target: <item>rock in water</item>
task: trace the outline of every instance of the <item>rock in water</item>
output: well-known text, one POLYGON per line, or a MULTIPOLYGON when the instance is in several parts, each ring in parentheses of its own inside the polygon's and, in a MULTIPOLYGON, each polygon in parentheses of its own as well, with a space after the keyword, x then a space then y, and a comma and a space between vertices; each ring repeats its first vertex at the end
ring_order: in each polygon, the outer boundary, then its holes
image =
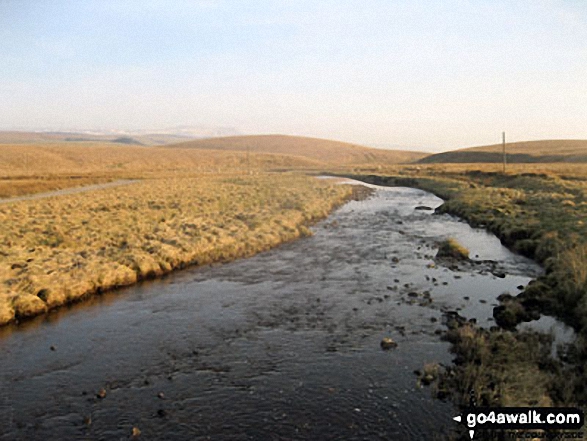
POLYGON ((387 350, 395 348, 398 346, 397 342, 396 342, 392 339, 390 337, 386 337, 381 340, 380 345, 383 350, 387 350))

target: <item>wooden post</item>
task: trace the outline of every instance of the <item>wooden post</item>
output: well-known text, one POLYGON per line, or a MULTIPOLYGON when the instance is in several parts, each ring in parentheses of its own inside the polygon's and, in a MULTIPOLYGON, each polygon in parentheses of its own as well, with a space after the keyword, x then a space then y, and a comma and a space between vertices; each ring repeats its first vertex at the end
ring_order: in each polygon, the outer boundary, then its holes
POLYGON ((503 154, 503 172, 505 175, 506 169, 506 137, 505 132, 502 132, 502 136, 503 154))
POLYGON ((247 174, 250 175, 251 175, 250 161, 250 145, 247 144, 246 158, 247 168, 247 174))

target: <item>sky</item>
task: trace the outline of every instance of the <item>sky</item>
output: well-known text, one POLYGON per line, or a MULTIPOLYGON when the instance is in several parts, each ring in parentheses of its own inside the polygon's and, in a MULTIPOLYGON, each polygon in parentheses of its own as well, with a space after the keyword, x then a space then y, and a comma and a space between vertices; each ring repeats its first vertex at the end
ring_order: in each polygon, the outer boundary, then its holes
POLYGON ((201 0, 128 0, 0 0, 0 130, 157 130, 174 126, 229 127, 243 134, 274 133, 320 137, 375 146, 438 151, 500 142, 504 130, 509 141, 544 139, 587 139, 587 3, 583 0, 201 0))

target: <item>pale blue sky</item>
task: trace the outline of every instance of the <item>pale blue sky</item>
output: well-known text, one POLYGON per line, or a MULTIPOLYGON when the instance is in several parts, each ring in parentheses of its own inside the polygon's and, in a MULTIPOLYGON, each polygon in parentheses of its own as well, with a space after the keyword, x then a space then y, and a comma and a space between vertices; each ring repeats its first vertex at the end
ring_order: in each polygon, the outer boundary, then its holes
POLYGON ((0 0, 0 129, 156 129, 180 125, 233 127, 243 133, 280 133, 323 137, 374 145, 393 145, 438 150, 499 142, 502 130, 507 132, 509 140, 576 138, 587 139, 587 2, 580 0, 475 0, 465 1, 321 0, 244 1, 230 0, 171 1, 0 0))

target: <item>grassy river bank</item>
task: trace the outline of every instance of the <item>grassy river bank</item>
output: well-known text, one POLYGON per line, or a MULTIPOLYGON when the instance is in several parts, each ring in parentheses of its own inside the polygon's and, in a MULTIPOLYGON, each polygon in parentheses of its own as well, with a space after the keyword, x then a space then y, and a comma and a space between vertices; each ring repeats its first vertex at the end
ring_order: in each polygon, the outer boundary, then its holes
POLYGON ((259 173, 252 175, 197 175, 174 178, 146 179, 131 185, 40 200, 16 202, 0 206, 0 221, 4 225, 0 234, 0 325, 34 316, 94 294, 133 284, 143 279, 158 277, 188 265, 201 265, 248 256, 311 233, 307 226, 325 217, 335 208, 353 196, 354 188, 300 175, 259 173))
POLYGON ((493 310, 498 326, 484 330, 465 320, 448 320, 447 338, 455 355, 455 364, 444 371, 435 387, 440 396, 451 395, 456 404, 468 406, 471 390, 479 405, 510 406, 586 405, 587 395, 585 367, 587 360, 587 181, 583 176, 552 173, 529 173, 507 174, 492 171, 474 170, 470 168, 448 172, 437 169, 400 169, 397 173, 385 175, 353 175, 349 177, 380 185, 416 187, 433 193, 446 200, 437 212, 457 215, 474 226, 485 228, 497 235, 504 245, 541 263, 545 269, 544 275, 535 280, 518 296, 500 295, 500 305, 493 310), (577 336, 575 343, 559 349, 557 359, 551 356, 552 336, 515 331, 517 323, 537 318, 542 314, 555 316, 574 328, 577 336))

